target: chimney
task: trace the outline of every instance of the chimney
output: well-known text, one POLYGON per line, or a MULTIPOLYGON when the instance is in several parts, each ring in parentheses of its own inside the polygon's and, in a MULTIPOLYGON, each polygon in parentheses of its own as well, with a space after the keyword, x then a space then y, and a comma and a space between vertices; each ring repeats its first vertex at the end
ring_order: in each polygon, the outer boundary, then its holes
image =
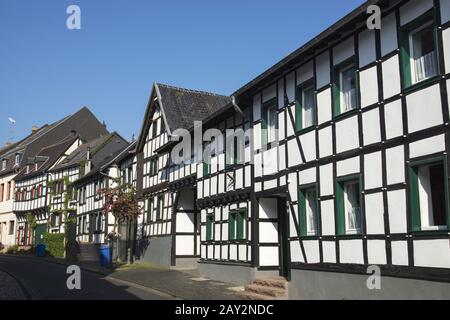
POLYGON ((37 132, 39 130, 38 126, 34 125, 33 125, 31 130, 33 134, 37 132))
POLYGON ((13 144, 10 142, 6 142, 5 145, 5 147, 9 147, 13 144))
POLYGON ((88 174, 91 171, 92 167, 91 155, 91 151, 90 147, 87 148, 86 159, 84 171, 84 174, 88 174))

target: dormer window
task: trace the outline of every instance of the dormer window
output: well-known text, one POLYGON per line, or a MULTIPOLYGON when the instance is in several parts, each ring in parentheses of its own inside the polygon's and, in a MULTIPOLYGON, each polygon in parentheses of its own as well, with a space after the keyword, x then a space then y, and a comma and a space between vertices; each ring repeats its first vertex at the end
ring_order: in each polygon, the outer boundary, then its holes
POLYGON ((1 171, 2 171, 6 170, 7 162, 6 158, 5 160, 4 158, 1 162, 1 171))
POLYGON ((21 156, 18 152, 15 156, 15 166, 18 166, 20 163, 21 160, 21 156))

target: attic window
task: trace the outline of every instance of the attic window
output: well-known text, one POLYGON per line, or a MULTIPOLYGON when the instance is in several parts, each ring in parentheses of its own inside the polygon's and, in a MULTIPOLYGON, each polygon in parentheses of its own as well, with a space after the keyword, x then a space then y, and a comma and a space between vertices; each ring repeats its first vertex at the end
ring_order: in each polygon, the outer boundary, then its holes
POLYGON ((5 158, 3 161, 2 159, 1 165, 1 169, 2 171, 6 170, 7 162, 7 161, 5 158))
POLYGON ((18 166, 20 163, 21 160, 21 156, 18 152, 15 156, 15 166, 18 166))

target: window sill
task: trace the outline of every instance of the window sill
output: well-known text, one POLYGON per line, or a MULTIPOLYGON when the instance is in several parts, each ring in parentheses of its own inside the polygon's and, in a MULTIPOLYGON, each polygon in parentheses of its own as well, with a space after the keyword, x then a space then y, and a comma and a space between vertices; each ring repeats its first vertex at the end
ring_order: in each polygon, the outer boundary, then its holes
POLYGON ((357 114, 360 110, 359 106, 358 108, 341 113, 333 116, 333 120, 336 121, 350 117, 357 114))
POLYGON ((230 239, 229 242, 231 244, 247 244, 247 239, 230 239))
POLYGON ((439 82, 439 81, 441 78, 440 74, 427 79, 420 82, 415 83, 403 88, 403 93, 406 94, 425 88, 439 82))
POLYGON ((410 233, 414 236, 425 236, 429 235, 432 236, 445 235, 449 235, 450 233, 450 229, 448 228, 444 229, 427 230, 413 231, 410 233))
POLYGON ((299 135, 303 134, 308 133, 315 130, 317 127, 318 126, 314 124, 314 125, 304 128, 300 129, 296 129, 296 134, 299 135))

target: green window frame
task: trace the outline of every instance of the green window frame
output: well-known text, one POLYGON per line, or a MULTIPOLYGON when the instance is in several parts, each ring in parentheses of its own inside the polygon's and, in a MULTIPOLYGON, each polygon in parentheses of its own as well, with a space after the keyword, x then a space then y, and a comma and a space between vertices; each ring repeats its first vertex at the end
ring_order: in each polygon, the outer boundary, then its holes
POLYGON ((226 151, 225 154, 226 161, 225 166, 225 168, 229 168, 238 164, 238 141, 236 137, 234 137, 233 140, 233 154, 230 154, 230 153, 226 151))
POLYGON ((363 217, 364 217, 362 205, 362 179, 360 175, 351 175, 353 176, 341 177, 336 180, 336 212, 337 234, 340 235, 358 235, 363 234, 364 230, 364 224, 363 217), (349 232, 347 228, 347 224, 345 202, 345 185, 353 182, 358 184, 358 195, 357 200, 359 204, 359 210, 358 214, 360 219, 359 224, 360 222, 359 230, 353 230, 353 232, 349 232))
POLYGON ((203 162, 203 168, 202 166, 203 172, 203 177, 208 176, 210 173, 210 164, 209 164, 205 162, 203 162))
POLYGON ((295 109, 295 119, 296 131, 299 131, 313 127, 317 124, 317 106, 315 90, 315 83, 314 79, 311 79, 297 86, 296 90, 295 109), (312 89, 314 93, 313 118, 313 122, 311 125, 307 126, 304 125, 304 105, 303 107, 304 101, 304 94, 307 89, 312 89))
POLYGON ((236 240, 238 241, 242 240, 246 240, 246 228, 247 214, 247 210, 245 209, 242 209, 238 210, 230 211, 229 216, 228 222, 229 224, 229 240, 232 241, 236 240))
POLYGON ((161 209, 162 211, 163 205, 163 201, 164 199, 162 195, 161 195, 157 197, 157 205, 156 220, 158 221, 162 220, 161 209))
POLYGON ((435 232, 444 231, 448 232, 450 224, 450 215, 448 177, 448 170, 447 166, 448 160, 447 156, 441 156, 443 157, 438 157, 410 163, 408 170, 408 193, 410 206, 411 222, 410 230, 414 232, 435 232), (437 229, 427 228, 422 226, 422 221, 419 186, 419 169, 428 166, 439 165, 442 164, 443 168, 444 201, 446 221, 446 225, 445 229, 437 229))
POLYGON ((275 109, 274 113, 275 119, 275 130, 279 129, 278 128, 278 121, 277 102, 277 98, 274 98, 264 103, 263 104, 261 110, 262 112, 261 117, 262 121, 261 125, 262 141, 262 146, 267 146, 269 142, 269 138, 268 125, 269 120, 268 115, 268 111, 272 109, 273 108, 275 109))
POLYGON ((299 220, 300 234, 302 237, 315 236, 320 236, 320 218, 318 197, 318 193, 317 186, 315 185, 311 186, 300 187, 298 196, 298 204, 299 220), (316 209, 315 215, 315 219, 314 234, 310 233, 308 229, 307 208, 307 196, 309 192, 314 192, 315 209, 316 209))
POLYGON ((148 198, 147 201, 147 223, 151 223, 152 221, 153 202, 153 198, 148 198))
POLYGON ((401 27, 399 32, 400 48, 400 58, 402 85, 403 90, 411 87, 431 80, 434 78, 439 76, 441 72, 439 46, 440 40, 439 40, 437 24, 437 14, 435 9, 431 9, 418 18, 401 27), (415 82, 413 82, 413 78, 411 62, 411 49, 410 34, 428 24, 429 22, 433 27, 434 34, 435 52, 434 52, 437 70, 437 74, 430 78, 415 82))
POLYGON ((214 237, 214 230, 213 225, 214 227, 214 215, 213 213, 209 213, 206 217, 206 240, 208 241, 212 241, 214 237))
POLYGON ((357 67, 357 62, 355 56, 350 58, 333 67, 333 84, 332 88, 333 102, 333 116, 336 117, 342 114, 346 114, 350 112, 354 112, 360 108, 359 94, 359 75, 357 67), (352 109, 343 112, 341 109, 342 108, 341 103, 341 96, 342 92, 341 83, 341 77, 342 71, 352 67, 352 65, 355 69, 355 100, 356 105, 354 109, 352 109))

